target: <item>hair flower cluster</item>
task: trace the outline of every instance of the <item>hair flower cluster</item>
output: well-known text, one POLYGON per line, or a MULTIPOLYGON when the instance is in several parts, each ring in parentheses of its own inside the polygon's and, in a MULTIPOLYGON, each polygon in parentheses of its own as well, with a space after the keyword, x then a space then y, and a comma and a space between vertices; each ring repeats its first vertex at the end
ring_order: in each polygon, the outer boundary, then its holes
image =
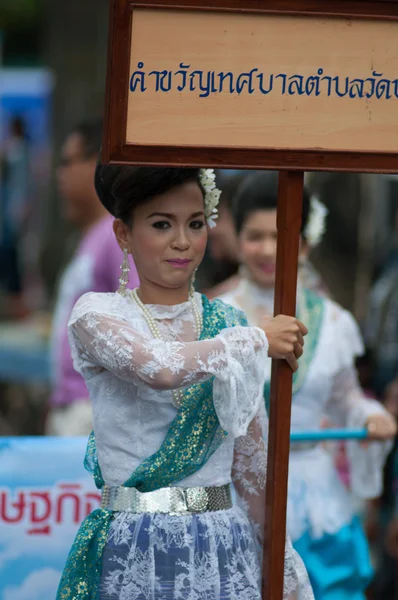
POLYGON ((204 201, 206 222, 209 227, 212 228, 216 226, 216 220, 218 217, 218 211, 217 207, 219 203, 221 192, 216 186, 214 169, 201 169, 199 175, 200 181, 205 193, 204 201))
POLYGON ((314 248, 320 243, 326 230, 326 219, 328 212, 328 210, 324 204, 320 202, 316 196, 312 196, 310 202, 310 211, 307 225, 304 232, 304 235, 310 247, 314 248))

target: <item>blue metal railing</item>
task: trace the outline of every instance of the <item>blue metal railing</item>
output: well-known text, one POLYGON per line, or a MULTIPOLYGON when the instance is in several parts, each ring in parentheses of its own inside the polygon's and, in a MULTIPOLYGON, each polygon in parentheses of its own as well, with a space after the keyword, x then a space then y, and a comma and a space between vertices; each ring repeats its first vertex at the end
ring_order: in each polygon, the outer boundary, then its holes
POLYGON ((295 432, 291 433, 290 438, 291 442, 300 443, 319 441, 357 440, 364 440, 368 438, 368 432, 366 428, 362 429, 323 429, 318 431, 300 432, 295 432))

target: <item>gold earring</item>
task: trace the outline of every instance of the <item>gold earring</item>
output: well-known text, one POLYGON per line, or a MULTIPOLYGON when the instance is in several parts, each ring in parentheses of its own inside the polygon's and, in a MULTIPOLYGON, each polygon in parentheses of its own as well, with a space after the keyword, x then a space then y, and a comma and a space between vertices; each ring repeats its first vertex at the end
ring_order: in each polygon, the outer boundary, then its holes
POLYGON ((130 264, 128 258, 128 250, 124 249, 123 253, 124 257, 121 267, 121 274, 119 280, 119 286, 118 293, 123 296, 127 295, 126 294, 126 290, 129 279, 130 264))

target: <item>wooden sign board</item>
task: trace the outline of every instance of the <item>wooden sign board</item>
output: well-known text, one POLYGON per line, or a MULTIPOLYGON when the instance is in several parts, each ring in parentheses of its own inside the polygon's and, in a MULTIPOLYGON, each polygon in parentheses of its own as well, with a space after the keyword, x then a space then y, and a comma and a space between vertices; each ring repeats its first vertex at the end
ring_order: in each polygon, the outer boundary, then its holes
POLYGON ((107 89, 109 110, 103 157, 106 162, 117 162, 224 167, 273 168, 398 172, 398 2, 339 1, 241 2, 234 1, 200 2, 201 7, 184 0, 175 6, 168 0, 153 2, 121 0, 113 2, 107 89))

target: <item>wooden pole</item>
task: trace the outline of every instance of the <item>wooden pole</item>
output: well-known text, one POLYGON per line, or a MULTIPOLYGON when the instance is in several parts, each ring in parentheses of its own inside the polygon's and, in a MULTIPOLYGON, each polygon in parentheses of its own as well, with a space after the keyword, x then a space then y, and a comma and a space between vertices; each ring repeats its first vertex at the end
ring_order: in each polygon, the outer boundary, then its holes
MULTIPOLYGON (((283 600, 284 564, 286 525, 288 466, 289 460, 292 383, 292 372, 286 361, 273 361, 272 370, 270 408, 270 423, 269 432, 265 522, 262 591, 262 600, 283 600)), ((304 172, 287 171, 279 173, 278 208, 277 224, 278 230, 275 293, 275 314, 295 315, 299 245, 302 214, 302 201, 304 178, 304 172)))

